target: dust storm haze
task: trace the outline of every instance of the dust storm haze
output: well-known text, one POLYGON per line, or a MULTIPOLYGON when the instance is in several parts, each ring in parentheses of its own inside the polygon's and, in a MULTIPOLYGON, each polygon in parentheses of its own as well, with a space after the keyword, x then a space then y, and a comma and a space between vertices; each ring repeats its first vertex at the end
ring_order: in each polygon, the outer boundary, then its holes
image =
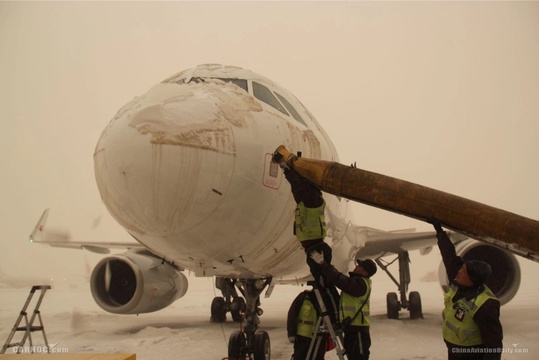
MULTIPOLYGON (((204 63, 220 63, 248 68, 279 83, 299 98, 331 136, 344 164, 356 162, 358 167, 452 193, 535 219, 539 219, 538 163, 539 147, 539 2, 76 2, 0 2, 0 89, 1 136, 0 270, 3 276, 84 277, 99 257, 79 251, 50 248, 28 244, 28 236, 45 207, 51 209, 49 225, 68 229, 76 240, 118 241, 131 239, 109 216, 99 197, 93 174, 93 150, 102 130, 120 107, 173 73, 204 63)), ((356 223, 386 230, 413 228, 430 231, 430 225, 359 204, 355 206, 356 223)), ((433 255, 415 260, 413 271, 422 274, 440 261, 433 255)), ((522 259, 524 275, 536 265, 522 259)))

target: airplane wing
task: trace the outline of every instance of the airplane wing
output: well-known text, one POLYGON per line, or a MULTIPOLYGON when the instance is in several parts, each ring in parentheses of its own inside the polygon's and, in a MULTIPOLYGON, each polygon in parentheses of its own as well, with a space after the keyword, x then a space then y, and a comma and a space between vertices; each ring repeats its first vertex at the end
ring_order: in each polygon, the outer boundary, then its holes
POLYGON ((45 228, 50 209, 45 209, 42 215, 30 235, 30 241, 34 243, 44 244, 53 247, 57 247, 75 249, 83 249, 100 254, 106 254, 110 253, 110 249, 136 249, 134 248, 146 249, 143 245, 137 242, 83 242, 71 241, 71 236, 69 232, 62 230, 45 228))
MULTIPOLYGON (((421 254, 428 254, 437 243, 436 232, 413 232, 413 229, 388 232, 378 230, 366 227, 357 227, 354 231, 358 237, 364 239, 364 245, 356 254, 356 258, 376 258, 391 255, 396 255, 405 251, 420 250, 421 254)), ((448 232, 450 238, 455 244, 468 238, 458 233, 448 232)))

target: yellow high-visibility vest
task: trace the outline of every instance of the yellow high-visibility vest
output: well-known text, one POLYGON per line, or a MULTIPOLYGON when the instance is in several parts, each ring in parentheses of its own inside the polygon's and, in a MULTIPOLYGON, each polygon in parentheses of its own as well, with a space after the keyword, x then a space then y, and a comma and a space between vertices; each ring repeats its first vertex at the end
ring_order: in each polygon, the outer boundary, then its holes
POLYGON ((372 282, 370 278, 362 278, 365 282, 367 286, 367 290, 364 295, 357 297, 351 296, 343 291, 341 292, 339 317, 341 322, 344 318, 348 317, 353 320, 351 325, 360 326, 370 326, 370 303, 369 298, 372 282))
POLYGON ((295 212, 295 220, 294 233, 299 241, 302 241, 323 238, 326 236, 326 227, 324 211, 325 207, 325 202, 320 206, 316 208, 307 208, 301 201, 297 206, 295 212))
POLYGON ((315 330, 315 327, 318 317, 316 310, 308 295, 305 295, 302 305, 301 305, 297 320, 297 334, 306 337, 312 337, 315 330))
POLYGON ((455 295, 457 291, 457 286, 452 284, 447 292, 444 296, 444 301, 445 307, 443 311, 443 337, 449 343, 461 346, 472 346, 482 344, 482 338, 478 327, 473 318, 478 309, 489 299, 497 299, 491 290, 485 285, 485 289, 476 297, 469 301, 464 298, 462 298, 453 303, 452 299, 455 295))

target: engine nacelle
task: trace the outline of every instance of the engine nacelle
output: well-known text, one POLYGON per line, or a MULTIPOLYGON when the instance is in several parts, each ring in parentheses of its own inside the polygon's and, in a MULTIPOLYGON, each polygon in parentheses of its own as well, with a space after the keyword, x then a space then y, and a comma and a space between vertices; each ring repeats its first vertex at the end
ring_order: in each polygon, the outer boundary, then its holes
POLYGON ((101 260, 93 270, 90 281, 92 294, 97 304, 105 311, 118 314, 134 314, 147 313, 163 309, 176 300, 184 296, 188 288, 188 282, 186 276, 168 263, 163 263, 161 259, 157 258, 150 254, 127 252, 127 253, 107 257, 101 260))
MULTIPOLYGON (((470 239, 458 243, 455 247, 457 255, 461 256, 465 261, 474 259, 483 261, 489 264, 492 269, 492 273, 486 284, 496 295, 502 305, 508 303, 516 294, 520 285, 521 275, 520 266, 514 255, 501 249, 482 242, 470 239)), ((443 290, 447 291, 449 282, 446 273, 445 265, 441 261, 438 271, 438 278, 443 290)))

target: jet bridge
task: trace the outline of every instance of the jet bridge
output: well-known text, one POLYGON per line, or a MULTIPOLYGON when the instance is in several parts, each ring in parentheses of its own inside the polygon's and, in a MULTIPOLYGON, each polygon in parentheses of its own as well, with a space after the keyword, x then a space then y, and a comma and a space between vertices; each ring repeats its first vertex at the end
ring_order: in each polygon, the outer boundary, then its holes
POLYGON ((436 219, 445 227, 474 239, 486 242, 539 263, 539 222, 513 213, 420 185, 335 162, 304 158, 291 153, 282 145, 275 151, 281 154, 288 165, 302 176, 327 193, 424 221, 436 219))

